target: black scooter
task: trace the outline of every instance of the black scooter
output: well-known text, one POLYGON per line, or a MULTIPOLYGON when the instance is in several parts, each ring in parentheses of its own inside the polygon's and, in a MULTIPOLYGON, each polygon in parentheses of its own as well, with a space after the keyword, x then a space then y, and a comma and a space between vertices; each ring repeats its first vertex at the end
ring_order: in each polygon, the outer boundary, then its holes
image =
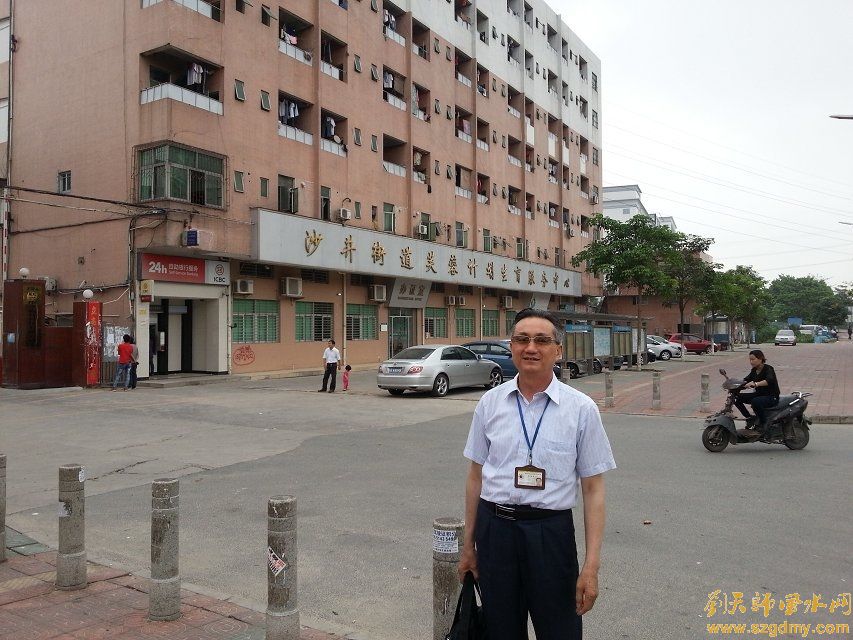
POLYGON ((788 449, 797 450, 805 448, 809 441, 809 426, 813 422, 804 415, 811 393, 795 392, 793 394, 780 396, 778 403, 766 410, 767 426, 764 432, 745 428, 737 429, 735 421, 745 421, 747 419, 733 416, 733 407, 740 391, 744 389, 746 381, 738 378, 728 378, 725 369, 718 370, 726 379, 722 386, 728 393, 723 409, 705 418, 702 439, 703 446, 710 452, 722 452, 729 443, 736 444, 759 442, 770 444, 784 444, 788 449))

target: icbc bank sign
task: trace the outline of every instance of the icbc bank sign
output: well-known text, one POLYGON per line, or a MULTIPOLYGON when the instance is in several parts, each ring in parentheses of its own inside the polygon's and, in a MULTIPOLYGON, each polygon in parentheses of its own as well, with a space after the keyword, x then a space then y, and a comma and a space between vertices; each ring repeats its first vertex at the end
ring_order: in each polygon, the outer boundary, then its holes
POLYGON ((180 256, 173 256, 142 253, 139 257, 140 262, 138 279, 198 284, 228 285, 230 281, 230 263, 221 261, 200 259, 180 256))

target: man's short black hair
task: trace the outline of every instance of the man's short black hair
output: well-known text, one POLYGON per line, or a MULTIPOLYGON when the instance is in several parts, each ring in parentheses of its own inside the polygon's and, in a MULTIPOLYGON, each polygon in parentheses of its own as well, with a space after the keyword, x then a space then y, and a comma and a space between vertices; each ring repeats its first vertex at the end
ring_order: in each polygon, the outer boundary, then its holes
POLYGON ((331 338, 327 341, 329 342, 333 344, 333 345, 336 344, 334 339, 331 338))
POLYGON ((514 333, 515 327, 520 321, 531 317, 544 319, 549 321, 554 327, 554 338, 557 340, 558 344, 562 344, 565 331, 564 330, 562 324, 554 314, 545 309, 528 308, 518 311, 514 319, 511 333, 514 333))

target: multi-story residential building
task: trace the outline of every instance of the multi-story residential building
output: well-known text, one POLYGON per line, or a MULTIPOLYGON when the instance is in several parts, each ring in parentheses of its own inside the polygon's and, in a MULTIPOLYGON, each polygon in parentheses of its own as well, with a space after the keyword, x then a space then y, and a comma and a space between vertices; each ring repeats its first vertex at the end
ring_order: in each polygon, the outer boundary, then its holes
POLYGON ((0 49, 12 52, 0 65, 10 98, 0 98, 1 131, 8 129, 8 211, 3 224, 9 247, 3 275, 23 267, 56 280, 47 313, 61 323, 87 287, 103 302, 106 322, 137 335, 141 354, 140 377, 177 371, 234 372, 318 367, 323 341, 333 336, 352 365, 374 363, 411 344, 503 335, 519 306, 583 303, 583 296, 601 293, 596 279, 571 266, 571 258, 589 242, 588 220, 598 210, 601 179, 601 74, 599 61, 549 6, 539 0, 293 0, 285 4, 266 0, 56 0, 48 11, 41 3, 0 0, 0 49))

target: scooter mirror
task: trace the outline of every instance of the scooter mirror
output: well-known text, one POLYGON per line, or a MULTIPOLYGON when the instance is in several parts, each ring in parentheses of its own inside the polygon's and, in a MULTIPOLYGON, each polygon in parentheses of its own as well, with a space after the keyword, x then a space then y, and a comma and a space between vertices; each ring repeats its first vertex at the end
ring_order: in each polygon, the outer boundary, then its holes
POLYGON ((724 376, 728 375, 727 374, 726 370, 721 368, 720 370, 719 368, 719 373, 723 375, 724 376))

